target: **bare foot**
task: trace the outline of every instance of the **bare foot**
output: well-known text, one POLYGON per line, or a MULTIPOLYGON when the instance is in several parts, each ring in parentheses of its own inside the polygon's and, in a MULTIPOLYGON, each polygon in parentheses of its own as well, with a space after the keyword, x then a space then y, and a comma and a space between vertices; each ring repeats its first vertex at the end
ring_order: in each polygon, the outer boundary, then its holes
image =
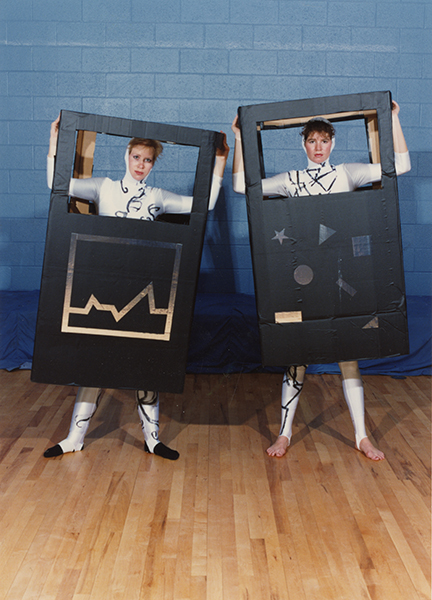
POLYGON ((285 436, 279 436, 274 444, 270 446, 267 450, 267 454, 270 456, 281 457, 285 455, 289 446, 289 439, 285 436))
POLYGON ((367 458, 377 461, 386 459, 384 453, 374 447, 370 440, 366 437, 360 441, 359 450, 364 453, 367 458))

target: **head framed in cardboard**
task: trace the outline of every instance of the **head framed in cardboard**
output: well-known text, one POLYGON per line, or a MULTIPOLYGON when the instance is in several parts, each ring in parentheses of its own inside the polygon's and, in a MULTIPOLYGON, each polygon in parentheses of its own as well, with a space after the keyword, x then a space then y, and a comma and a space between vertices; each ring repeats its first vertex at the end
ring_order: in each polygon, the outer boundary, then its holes
POLYGON ((188 345, 206 222, 216 148, 222 144, 222 134, 206 130, 66 111, 61 112, 56 160, 50 204, 32 370, 32 381, 64 385, 73 384, 92 387, 142 389, 177 393, 183 390, 188 345), (169 222, 81 214, 80 202, 69 197, 69 183, 74 166, 74 176, 91 175, 95 139, 97 133, 128 138, 142 138, 198 148, 193 195, 192 211, 187 219, 173 219, 169 222))
POLYGON ((271 366, 329 363, 347 360, 373 359, 406 354, 409 350, 397 184, 393 148, 390 92, 369 93, 281 102, 239 107, 239 120, 242 136, 249 228, 263 365, 271 366), (303 127, 311 118, 321 117, 333 123, 360 119, 364 121, 368 140, 370 162, 381 163, 382 181, 356 191, 296 197, 264 197, 261 180, 266 178, 261 131, 303 127))

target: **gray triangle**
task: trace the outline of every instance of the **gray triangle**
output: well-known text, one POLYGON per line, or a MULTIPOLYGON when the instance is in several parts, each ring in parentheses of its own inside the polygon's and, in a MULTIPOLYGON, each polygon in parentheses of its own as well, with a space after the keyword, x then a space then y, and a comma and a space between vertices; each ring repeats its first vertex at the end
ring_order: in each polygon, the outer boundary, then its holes
POLYGON ((334 234, 336 233, 336 231, 322 224, 320 224, 319 237, 319 245, 320 245, 324 242, 330 237, 334 234))

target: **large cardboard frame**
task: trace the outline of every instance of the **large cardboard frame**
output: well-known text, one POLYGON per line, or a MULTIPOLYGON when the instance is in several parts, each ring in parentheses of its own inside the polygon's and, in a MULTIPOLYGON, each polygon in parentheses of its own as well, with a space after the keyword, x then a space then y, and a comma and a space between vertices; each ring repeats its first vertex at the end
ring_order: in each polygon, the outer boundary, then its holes
POLYGON ((48 223, 32 371, 32 381, 64 385, 73 384, 94 387, 139 389, 178 393, 183 390, 188 345, 206 222, 216 149, 222 142, 222 134, 212 131, 66 111, 62 111, 48 223), (193 195, 193 208, 187 224, 107 217, 89 216, 85 203, 69 198, 68 192, 72 169, 74 177, 91 176, 96 132, 128 138, 139 137, 199 148, 193 195))
POLYGON ((281 366, 379 358, 409 353, 401 236, 392 133, 390 92, 369 93, 291 101, 239 107, 239 115, 244 157, 249 227, 263 364, 281 366), (266 176, 262 149, 261 130, 301 126, 314 116, 322 116, 333 122, 356 119, 365 120, 371 162, 381 162, 382 182, 353 192, 291 198, 281 197, 263 198, 261 180, 266 176))

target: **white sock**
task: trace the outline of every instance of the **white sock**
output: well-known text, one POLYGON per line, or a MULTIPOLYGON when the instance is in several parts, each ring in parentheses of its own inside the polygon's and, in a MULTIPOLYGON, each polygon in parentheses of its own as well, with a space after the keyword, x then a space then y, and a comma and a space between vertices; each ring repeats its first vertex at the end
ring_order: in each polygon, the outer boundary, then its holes
POLYGON ((364 397, 364 393, 362 381, 359 379, 344 379, 342 382, 343 390, 346 402, 348 406, 351 418, 354 426, 356 443, 357 449, 360 449, 359 445, 361 440, 368 436, 367 435, 365 425, 364 397))
POLYGON ((154 448, 159 442, 158 434, 159 430, 159 399, 158 392, 137 390, 136 392, 137 408, 145 441, 150 452, 153 453, 154 448))
POLYGON ((68 436, 63 440, 59 444, 63 451, 63 453, 79 451, 84 447, 84 439, 88 429, 91 420, 97 409, 101 392, 99 388, 80 387, 77 394, 72 416, 70 428, 68 436))

